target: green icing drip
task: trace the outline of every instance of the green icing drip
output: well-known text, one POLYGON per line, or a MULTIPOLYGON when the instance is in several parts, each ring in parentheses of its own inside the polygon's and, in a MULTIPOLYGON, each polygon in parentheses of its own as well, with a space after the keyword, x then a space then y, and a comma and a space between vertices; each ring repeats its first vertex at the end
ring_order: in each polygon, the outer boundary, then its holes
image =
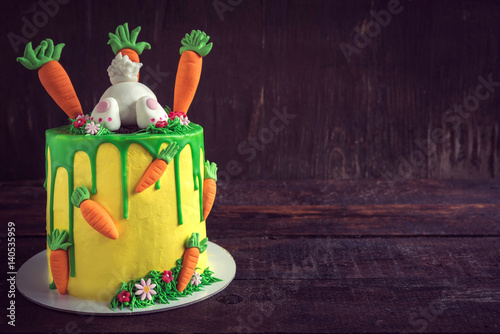
MULTIPOLYGON (((200 150, 204 152, 202 127, 190 122, 190 129, 184 134, 173 134, 159 135, 144 133, 124 134, 126 135, 113 134, 98 136, 82 136, 68 134, 69 126, 46 130, 46 152, 50 149, 50 183, 49 206, 49 220, 50 234, 54 229, 54 219, 53 215, 55 182, 57 171, 59 167, 66 169, 68 176, 68 195, 69 215, 68 220, 69 242, 73 245, 69 247, 70 254, 71 276, 75 277, 75 256, 73 228, 74 207, 71 201, 71 195, 74 189, 74 155, 79 151, 85 152, 89 158, 91 170, 92 194, 97 194, 96 175, 96 168, 97 154, 99 146, 105 143, 109 143, 115 146, 120 152, 122 192, 123 215, 124 219, 128 218, 128 190, 126 165, 128 150, 132 143, 138 144, 145 148, 155 159, 162 144, 176 142, 180 148, 174 159, 176 196, 178 219, 178 224, 183 225, 181 200, 179 162, 179 155, 186 145, 190 144, 193 164, 193 177, 194 189, 199 191, 200 221, 203 221, 202 196, 202 171, 200 167, 200 157, 200 150)), ((48 179, 48 165, 46 160, 46 186, 48 179)), ((161 189, 159 180, 156 185, 156 189, 161 189)))
POLYGON ((45 147, 45 158, 46 156, 45 163, 45 178, 43 186, 46 190, 47 186, 47 182, 48 160, 48 154, 47 156, 48 149, 48 145, 46 142, 45 147))
MULTIPOLYGON (((54 232, 54 221, 53 212, 54 200, 55 180, 58 168, 61 167, 67 170, 68 177, 68 192, 71 194, 74 186, 73 163, 76 151, 65 154, 66 150, 64 150, 60 147, 54 151, 51 148, 49 136, 49 129, 46 133, 47 144, 50 150, 51 172, 49 206, 49 217, 50 233, 54 232), (71 163, 67 164, 69 160, 71 163)), ((70 259, 71 277, 75 277, 75 259, 73 225, 73 205, 71 201, 71 196, 68 196, 69 212, 68 223, 69 241, 72 245, 68 248, 70 259)))
MULTIPOLYGON (((68 216, 69 224, 69 242, 71 245, 69 249, 70 267, 70 273, 71 277, 75 277, 75 256, 74 233, 74 208, 73 204, 71 200, 71 196, 72 195, 68 196, 69 212, 68 216)), ((72 170, 68 170, 68 194, 71 194, 74 188, 74 177, 73 168, 70 169, 72 170)))
POLYGON ((127 157, 128 149, 130 146, 130 144, 126 144, 128 145, 123 145, 122 149, 119 149, 120 153, 121 166, 121 170, 122 192, 122 197, 123 217, 124 219, 128 219, 128 197, 127 174, 126 168, 127 164, 127 157))
POLYGON ((179 161, 179 154, 178 154, 174 157, 175 177, 176 197, 177 205, 178 221, 179 225, 182 225, 183 223, 182 211, 181 204, 181 199, 180 182, 179 161))
POLYGON ((97 150, 95 150, 89 157, 91 169, 91 184, 92 182, 91 189, 91 194, 94 195, 97 193, 96 182, 96 166, 97 150))
POLYGON ((161 188, 160 184, 160 180, 158 180, 155 184, 155 189, 159 190, 161 188))

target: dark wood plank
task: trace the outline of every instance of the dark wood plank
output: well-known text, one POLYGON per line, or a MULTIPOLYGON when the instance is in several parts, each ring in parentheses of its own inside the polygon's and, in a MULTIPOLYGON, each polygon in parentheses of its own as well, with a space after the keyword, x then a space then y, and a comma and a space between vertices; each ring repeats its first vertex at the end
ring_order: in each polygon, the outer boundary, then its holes
MULTIPOLYGON (((73 315, 49 310, 31 303, 21 296, 17 297, 18 313, 16 330, 22 332, 54 331, 63 332, 66 326, 76 326, 83 331, 116 332, 117 328, 124 332, 150 331, 213 332, 413 332, 421 330, 432 332, 449 332, 452 328, 457 332, 497 332, 499 328, 500 302, 500 254, 497 247, 497 238, 455 238, 444 241, 440 238, 412 239, 361 239, 337 240, 328 238, 285 240, 254 238, 236 239, 215 240, 232 253, 238 265, 237 278, 224 292, 208 300, 190 307, 187 314, 184 309, 136 317, 109 318, 73 315)), ((17 246, 20 260, 28 259, 35 248, 44 249, 44 238, 19 238, 17 246)))
MULTIPOLYGON (((28 38, 37 43, 47 37, 66 44, 61 61, 71 78, 86 113, 90 112, 108 85, 106 70, 113 56, 107 43, 107 34, 126 21, 132 26, 142 25, 140 38, 151 43, 153 49, 140 56, 145 68, 142 73, 162 71, 154 91, 161 103, 171 105, 181 36, 192 29, 206 29, 215 44, 213 50, 204 62, 203 75, 188 117, 205 127, 207 158, 220 164, 222 171, 229 171, 228 163, 234 159, 241 167, 241 173, 231 178, 260 179, 264 177, 275 179, 348 179, 381 178, 389 174, 407 178, 463 178, 467 179, 500 178, 499 94, 497 87, 482 100, 461 114, 453 109, 455 104, 465 105, 469 96, 474 97, 480 76, 500 81, 498 54, 500 35, 500 4, 495 1, 401 1, 398 14, 391 15, 391 22, 352 55, 349 63, 340 48, 341 42, 353 46, 358 32, 376 28, 371 12, 387 10, 388 0, 339 1, 301 0, 244 1, 226 11, 221 18, 211 1, 148 1, 124 0, 118 8, 114 1, 103 0, 98 2, 71 1, 59 6, 57 14, 47 20, 28 38), (275 111, 284 112, 297 116, 278 132, 271 131, 275 111), (443 142, 432 141, 433 130, 443 130, 443 142), (114 16, 107 15, 109 8, 114 8, 114 16)), ((0 156, 9 159, 9 164, 0 164, 0 180, 44 177, 44 130, 67 123, 66 117, 44 91, 35 73, 25 70, 15 60, 23 51, 17 50, 4 38, 2 58, 7 80, 0 81, 0 89, 6 97, 1 113, 5 122, 0 122, 0 156)), ((8 1, 1 12, 3 31, 21 35, 26 21, 32 22, 35 14, 44 13, 36 1, 8 1)))
POLYGON ((337 280, 333 281, 268 280, 256 282, 236 280, 224 292, 201 303, 190 306, 188 315, 183 309, 147 315, 124 317, 93 317, 89 315, 72 315, 46 309, 31 303, 22 297, 18 298, 19 308, 16 330, 20 332, 34 333, 44 330, 60 333, 73 328, 74 332, 116 332, 117 328, 124 333, 141 332, 201 332, 205 333, 242 332, 412 332, 420 331, 433 332, 449 332, 449 328, 456 328, 455 332, 499 332, 499 321, 500 287, 497 282, 483 279, 454 280, 438 279, 387 280, 375 279, 357 279, 348 281, 337 280), (51 318, 51 323, 47 325, 46 318, 51 318))
MULTIPOLYGON (((284 236, 333 235, 355 236, 414 235, 482 235, 491 236, 500 234, 500 203, 500 183, 493 181, 453 181, 421 180, 406 181, 394 192, 388 192, 391 188, 384 182, 364 180, 359 182, 343 181, 279 181, 235 182, 220 190, 208 223, 208 229, 217 238, 240 236, 284 236)), ((45 235, 46 194, 41 181, 0 183, 0 217, 5 221, 18 222, 18 233, 22 235, 45 235)))
POLYGON ((222 183, 219 187, 216 201, 217 205, 351 205, 396 204, 471 204, 488 203, 492 204, 500 202, 500 182, 496 180, 444 180, 422 179, 415 180, 405 179, 391 181, 383 180, 259 180, 231 180, 226 187, 222 183))

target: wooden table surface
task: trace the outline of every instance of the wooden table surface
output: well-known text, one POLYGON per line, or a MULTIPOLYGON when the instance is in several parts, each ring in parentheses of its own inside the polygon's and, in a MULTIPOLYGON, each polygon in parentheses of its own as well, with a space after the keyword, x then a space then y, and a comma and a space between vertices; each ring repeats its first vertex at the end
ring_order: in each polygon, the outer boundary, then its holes
MULTIPOLYGON (((61 313, 33 304, 17 292, 16 297, 16 332, 54 332, 58 333, 101 332, 229 332, 500 332, 500 181, 421 180, 392 183, 372 180, 348 181, 318 181, 233 181, 219 192, 214 209, 207 223, 209 239, 231 252, 237 264, 236 278, 227 289, 206 301, 181 309, 141 316, 105 317, 61 313)), ((41 182, 0 183, 1 216, 4 226, 1 232, 1 267, 7 272, 6 222, 13 221, 16 225, 16 268, 45 247, 45 193, 41 182)), ((1 280, 3 307, 7 305, 7 280, 1 280)), ((3 308, 1 331, 13 331, 5 322, 7 309, 3 308)))

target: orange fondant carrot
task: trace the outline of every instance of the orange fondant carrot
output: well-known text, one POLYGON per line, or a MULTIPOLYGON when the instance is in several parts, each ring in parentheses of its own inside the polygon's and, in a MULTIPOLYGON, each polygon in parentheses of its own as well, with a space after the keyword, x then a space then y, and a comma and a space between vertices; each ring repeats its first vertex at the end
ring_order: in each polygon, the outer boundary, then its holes
MULTIPOLYGON (((109 38, 108 44, 110 44, 114 54, 122 53, 122 57, 123 56, 127 55, 132 62, 140 63, 139 57, 145 49, 151 49, 150 43, 144 42, 137 42, 137 38, 141 28, 140 26, 136 28, 130 32, 128 27, 128 23, 124 23, 123 25, 119 25, 116 29, 115 34, 109 33, 109 38)), ((138 79, 139 81, 139 74, 138 79)))
POLYGON ((200 254, 206 250, 207 246, 208 239, 206 238, 200 241, 199 240, 199 234, 193 232, 191 236, 186 243, 186 249, 183 256, 182 261, 182 267, 177 278, 177 290, 182 293, 190 281, 192 277, 197 266, 200 254))
POLYGON ((174 91, 173 111, 179 111, 186 114, 193 99, 200 79, 202 67, 202 57, 206 56, 210 51, 212 47, 212 43, 207 44, 210 37, 203 32, 194 30, 189 34, 184 37, 181 42, 183 46, 180 49, 181 56, 178 67, 175 84, 174 91))
POLYGON ((120 50, 117 52, 122 54, 122 56, 123 56, 127 55, 132 62, 138 63, 140 62, 139 57, 139 56, 136 51, 133 50, 128 48, 125 48, 120 50))
POLYGON ((203 187, 203 212, 204 220, 206 220, 213 206, 216 194, 217 169, 217 165, 206 160, 205 165, 205 177, 203 187))
POLYGON ((81 105, 69 77, 67 73, 59 62, 62 49, 65 45, 61 43, 55 46, 51 39, 46 39, 40 43, 38 47, 33 50, 31 42, 26 45, 23 57, 18 57, 17 61, 30 70, 38 70, 39 79, 47 92, 58 105, 70 118, 74 119, 79 115, 83 114, 81 105))
POLYGON ((136 188, 136 192, 139 193, 150 187, 152 185, 159 180, 164 173, 168 166, 172 158, 177 154, 179 148, 178 143, 174 142, 169 144, 167 148, 163 149, 159 154, 157 159, 156 159, 150 164, 145 172, 136 188))
POLYGON ((84 186, 75 189, 72 194, 71 199, 74 206, 79 207, 82 215, 89 225, 104 236, 105 236, 111 239, 117 239, 119 235, 117 228, 112 218, 104 208, 96 202, 90 199, 90 195, 88 189, 84 186))
POLYGON ((52 276, 58 292, 62 295, 66 293, 69 276, 69 265, 67 248, 72 245, 68 241, 68 234, 66 230, 59 231, 57 228, 52 233, 47 234, 47 241, 49 249, 51 250, 50 255, 50 268, 52 276))

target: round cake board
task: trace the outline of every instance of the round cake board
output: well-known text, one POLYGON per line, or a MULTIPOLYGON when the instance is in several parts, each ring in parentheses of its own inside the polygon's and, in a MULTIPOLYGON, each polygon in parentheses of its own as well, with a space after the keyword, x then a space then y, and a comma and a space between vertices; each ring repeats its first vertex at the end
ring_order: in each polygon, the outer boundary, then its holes
POLYGON ((114 311, 110 309, 109 302, 101 302, 81 299, 68 295, 61 295, 55 290, 49 289, 46 279, 40 279, 48 276, 47 254, 46 251, 42 251, 31 258, 23 264, 17 273, 16 280, 16 286, 23 296, 35 303, 48 308, 71 313, 111 316, 136 315, 166 311, 190 305, 204 300, 220 292, 226 288, 235 277, 236 269, 236 265, 234 260, 228 251, 214 243, 208 242, 207 252, 210 269, 214 272, 214 276, 223 280, 203 287, 203 291, 198 291, 187 297, 181 297, 175 301, 169 301, 171 304, 157 304, 144 308, 137 308, 132 311, 127 307, 122 310, 118 309, 114 311))

